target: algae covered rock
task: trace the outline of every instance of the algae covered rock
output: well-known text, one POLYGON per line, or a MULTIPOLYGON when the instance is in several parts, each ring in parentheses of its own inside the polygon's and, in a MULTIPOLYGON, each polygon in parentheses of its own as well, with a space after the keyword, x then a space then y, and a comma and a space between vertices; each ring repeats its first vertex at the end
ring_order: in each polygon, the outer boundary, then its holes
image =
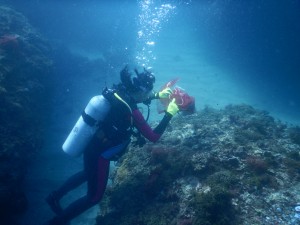
POLYGON ((121 225, 134 224, 158 224, 173 225, 191 224, 195 225, 212 224, 226 225, 235 224, 289 224, 293 214, 290 206, 300 201, 300 196, 297 190, 300 179, 299 172, 299 158, 294 156, 300 151, 300 146, 290 138, 290 127, 272 118, 267 112, 258 110, 248 105, 230 105, 221 110, 207 108, 193 115, 185 116, 176 116, 159 142, 155 144, 148 143, 142 148, 131 146, 128 151, 117 163, 117 169, 112 176, 113 181, 100 205, 100 213, 97 219, 98 224, 104 225, 117 224, 121 225), (279 208, 283 214, 277 213, 279 208))
POLYGON ((26 197, 23 192, 22 181, 25 176, 28 160, 34 153, 40 149, 42 141, 42 126, 46 116, 49 90, 49 77, 51 72, 52 62, 50 58, 50 49, 46 42, 34 28, 29 23, 23 15, 9 7, 0 5, 0 199, 1 217, 13 217, 13 214, 23 212, 26 208, 26 197))

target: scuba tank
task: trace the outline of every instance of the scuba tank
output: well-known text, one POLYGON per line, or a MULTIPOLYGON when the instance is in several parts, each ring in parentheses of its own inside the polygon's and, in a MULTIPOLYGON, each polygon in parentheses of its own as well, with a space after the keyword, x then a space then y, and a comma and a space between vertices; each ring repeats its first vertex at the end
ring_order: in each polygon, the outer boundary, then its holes
POLYGON ((97 95, 99 96, 95 96, 91 99, 78 120, 62 146, 63 151, 72 156, 78 156, 82 153, 89 142, 98 128, 99 123, 104 120, 110 108, 110 104, 108 100, 101 95, 97 95))

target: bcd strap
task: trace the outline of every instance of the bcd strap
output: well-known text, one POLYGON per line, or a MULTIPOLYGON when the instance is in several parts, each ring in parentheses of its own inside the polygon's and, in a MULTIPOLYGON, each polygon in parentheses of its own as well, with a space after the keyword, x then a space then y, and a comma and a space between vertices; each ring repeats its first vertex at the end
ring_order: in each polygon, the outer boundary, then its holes
POLYGON ((114 95, 117 99, 123 103, 128 109, 130 113, 131 117, 131 128, 133 125, 133 123, 132 110, 128 103, 124 100, 115 92, 114 95))
POLYGON ((83 119, 85 123, 92 127, 93 126, 98 122, 93 118, 87 114, 86 115, 85 111, 83 111, 82 114, 81 113, 83 119))

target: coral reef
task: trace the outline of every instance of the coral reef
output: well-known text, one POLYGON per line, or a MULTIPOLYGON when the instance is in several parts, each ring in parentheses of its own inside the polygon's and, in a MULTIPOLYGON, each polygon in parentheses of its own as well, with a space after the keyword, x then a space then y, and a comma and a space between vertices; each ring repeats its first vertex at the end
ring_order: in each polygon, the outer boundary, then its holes
POLYGON ((8 7, 0 5, 0 106, 0 201, 0 220, 1 224, 10 224, 7 220, 14 217, 15 214, 22 212, 26 209, 26 197, 22 188, 22 184, 26 171, 28 161, 41 146, 42 142, 42 128, 47 110, 47 97, 49 77, 51 70, 52 62, 49 57, 50 49, 44 40, 28 22, 23 15, 8 7))
POLYGON ((289 131, 289 136, 294 143, 299 144, 300 144, 300 127, 297 126, 297 127, 290 128, 289 131))
POLYGON ((106 225, 115 224, 123 225, 136 224, 141 225, 158 224, 165 225, 244 224, 297 224, 293 209, 300 200, 299 187, 300 179, 299 174, 300 150, 297 128, 289 127, 281 122, 273 119, 267 112, 258 110, 248 105, 230 105, 221 110, 216 110, 208 107, 194 115, 178 116, 172 120, 172 124, 167 129, 161 140, 155 144, 148 143, 142 148, 131 146, 128 151, 117 163, 117 168, 111 176, 113 181, 100 205, 101 209, 96 224, 106 225))

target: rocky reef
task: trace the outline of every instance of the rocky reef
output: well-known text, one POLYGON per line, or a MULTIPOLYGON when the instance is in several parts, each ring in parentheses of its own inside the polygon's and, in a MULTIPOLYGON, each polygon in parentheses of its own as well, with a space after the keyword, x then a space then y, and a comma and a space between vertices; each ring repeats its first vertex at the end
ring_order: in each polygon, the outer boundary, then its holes
POLYGON ((142 148, 131 146, 128 151, 116 164, 117 168, 111 176, 113 182, 108 188, 105 196, 100 205, 101 209, 96 224, 107 225, 209 225, 214 224, 218 225, 243 224, 247 225, 264 224, 300 224, 300 220, 295 217, 295 207, 300 201, 300 128, 289 126, 271 117, 267 112, 255 109, 247 105, 230 105, 221 110, 216 110, 208 107, 194 115, 184 116, 176 116, 170 125, 160 141, 154 144, 148 143, 142 148))
POLYGON ((52 62, 49 57, 50 53, 50 49, 46 42, 21 13, 17 12, 9 7, 0 5, 0 210, 0 224, 12 224, 11 220, 18 213, 23 212, 26 208, 26 197, 23 191, 22 182, 24 178, 29 160, 41 148, 42 140, 43 122, 47 114, 47 94, 49 94, 49 76, 51 72, 52 62))

